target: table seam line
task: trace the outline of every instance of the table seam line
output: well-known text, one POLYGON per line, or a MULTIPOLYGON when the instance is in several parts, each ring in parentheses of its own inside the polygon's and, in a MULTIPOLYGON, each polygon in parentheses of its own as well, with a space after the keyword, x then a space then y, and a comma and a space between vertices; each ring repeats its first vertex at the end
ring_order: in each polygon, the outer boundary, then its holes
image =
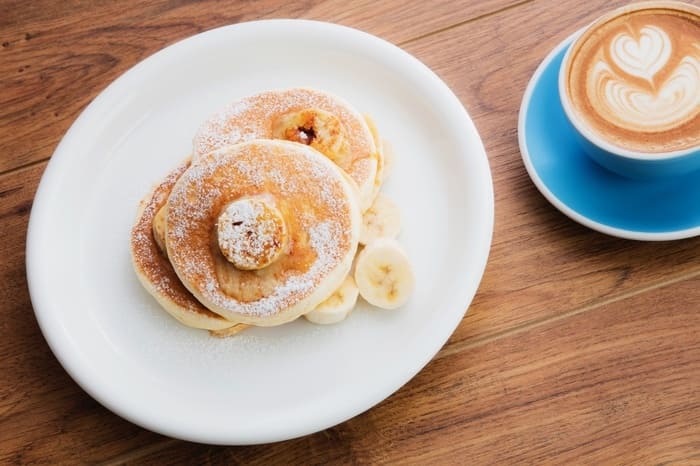
MULTIPOLYGON (((402 41, 392 42, 399 47, 403 47, 406 45, 452 29, 496 15, 511 9, 519 7, 534 1, 535 0, 525 0, 491 11, 482 14, 459 22, 430 31, 402 41)), ((0 171, 0 178, 6 175, 9 175, 16 171, 33 166, 48 160, 52 157, 46 157, 0 171)), ((84 111, 85 106, 81 111, 84 111)))
POLYGON ((402 47, 407 44, 409 44, 447 31, 474 22, 502 13, 508 10, 522 6, 529 3, 531 3, 535 0, 524 0, 501 8, 478 15, 472 18, 466 19, 453 24, 436 29, 430 32, 424 33, 414 37, 396 43, 397 46, 402 47))
POLYGON ((0 180, 6 176, 10 176, 19 171, 30 168, 45 162, 49 161, 51 157, 47 157, 36 160, 23 164, 21 164, 15 167, 9 168, 0 172, 0 180))
POLYGON ((644 287, 629 291, 607 299, 600 300, 594 303, 588 304, 567 312, 553 316, 535 320, 489 335, 479 338, 474 338, 455 343, 444 347, 433 359, 439 359, 457 354, 465 350, 477 347, 505 338, 515 335, 552 323, 582 314, 644 293, 652 291, 700 276, 700 268, 691 272, 685 273, 669 279, 656 282, 648 285, 644 287))

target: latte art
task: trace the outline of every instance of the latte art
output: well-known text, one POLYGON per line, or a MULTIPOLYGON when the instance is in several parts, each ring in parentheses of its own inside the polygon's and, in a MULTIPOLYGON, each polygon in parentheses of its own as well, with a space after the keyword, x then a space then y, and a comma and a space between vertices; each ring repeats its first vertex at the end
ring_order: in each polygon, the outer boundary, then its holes
POLYGON ((649 89, 635 84, 617 73, 605 62, 598 62, 590 75, 590 85, 597 98, 592 102, 597 111, 617 126, 634 131, 656 132, 669 130, 693 119, 700 111, 700 59, 693 57, 685 57, 658 88, 649 89))
POLYGON ((614 145, 641 152, 663 152, 679 150, 700 145, 700 9, 686 4, 677 9, 661 6, 637 10, 601 22, 583 35, 577 42, 568 62, 567 94, 574 109, 589 129, 614 145))
POLYGON ((651 82, 655 74, 661 70, 667 63, 671 56, 672 47, 670 38, 662 29, 650 25, 641 28, 638 41, 631 37, 626 33, 618 34, 613 40, 609 50, 611 59, 621 70, 629 75, 644 78, 651 82))

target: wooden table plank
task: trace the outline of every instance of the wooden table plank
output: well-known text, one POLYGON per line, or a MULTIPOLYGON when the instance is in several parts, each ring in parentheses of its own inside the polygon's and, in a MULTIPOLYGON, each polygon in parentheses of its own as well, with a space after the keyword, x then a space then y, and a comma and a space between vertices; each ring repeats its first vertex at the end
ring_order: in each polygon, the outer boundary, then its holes
POLYGON ((548 323, 435 361, 394 396, 372 410, 341 425, 312 436, 278 444, 235 448, 213 447, 182 442, 137 460, 139 464, 206 463, 267 464, 284 458, 284 462, 311 464, 347 463, 360 464, 537 464, 555 458, 557 464, 698 464, 700 460, 700 315, 697 311, 697 291, 700 287, 700 276, 563 320, 548 323))
MULTIPOLYGON (((43 171, 42 164, 0 178, 0 234, 7 239, 0 247, 0 253, 5 260, 0 277, 1 294, 9 298, 3 309, 5 318, 0 341, 0 351, 6 355, 0 367, 0 372, 6 379, 0 385, 0 411, 3 415, 0 421, 0 433, 12 430, 23 434, 15 438, 2 435, 9 440, 0 444, 0 462, 8 455, 19 455, 25 460, 46 456, 50 452, 49 458, 61 459, 70 458, 83 461, 127 454, 133 448, 147 445, 160 437, 142 430, 111 414, 94 402, 67 377, 47 348, 31 314, 23 272, 24 238, 29 207, 38 178, 43 171), (18 390, 13 380, 23 380, 26 390, 18 390), (87 430, 94 442, 85 442, 82 438, 87 430), (81 449, 74 449, 75 442, 81 442, 81 449), (66 411, 75 413, 75 418, 66 415, 66 411)), ((452 361, 470 353, 473 349, 455 355, 452 344, 439 359, 452 361)), ((443 381, 443 374, 434 370, 432 363, 425 371, 427 379, 443 381)), ((366 425, 380 434, 392 426, 374 422, 366 425)), ((388 403, 413 409, 413 402, 392 401, 405 395, 395 395, 388 403)), ((408 391, 427 389, 421 382, 411 382, 408 391)), ((478 340, 483 336, 477 328, 471 330, 478 340)), ((539 354, 539 350, 534 349, 529 354, 539 354)), ((458 392, 446 397, 454 399, 458 392)), ((470 326, 468 318, 463 325, 470 326)), ((481 328, 485 335, 489 329, 481 328)))
POLYGON ((0 270, 0 287, 2 322, 0 326, 0 395, 0 464, 14 463, 25 464, 40 461, 57 464, 94 462, 101 459, 122 454, 132 449, 147 446, 163 437, 140 428, 110 413, 85 393, 67 374, 53 355, 41 334, 31 307, 25 278, 24 263, 25 238, 28 214, 38 180, 45 167, 41 164, 0 178, 0 252, 2 263, 0 270))
MULTIPOLYGON (((547 23, 540 4, 522 6, 410 44, 408 48, 439 71, 459 94, 475 92, 473 96, 464 98, 479 127, 487 125, 482 131, 494 174, 497 203, 495 236, 489 264, 482 285, 468 316, 452 341, 486 338, 510 328, 621 296, 631 291, 681 276, 700 268, 695 253, 699 239, 667 243, 645 243, 614 239, 588 230, 568 220, 541 197, 525 174, 520 158, 515 135, 515 120, 522 90, 489 96, 470 89, 480 72, 496 73, 493 78, 503 80, 506 74, 524 87, 534 67, 556 39, 539 46, 541 53, 533 52, 524 58, 524 54, 488 48, 487 30, 499 32, 500 25, 517 23, 518 18, 548 34, 547 23), (494 106, 502 107, 497 116, 513 120, 506 132, 501 131, 492 116, 494 106), (504 60, 513 67, 508 74, 499 62, 504 60), (479 68, 467 69, 466 63, 479 63, 479 68), (461 50, 458 43, 466 43, 470 49, 461 50)), ((580 6, 554 11, 562 20, 570 22, 572 28, 587 21, 593 13, 580 6)), ((524 35, 514 26, 513 34, 524 35)), ((526 45, 534 49, 539 48, 535 43, 526 45)))
MULTIPOLYGON (((526 82, 539 61, 559 39, 615 2, 592 0, 584 4, 536 2, 522 5, 406 44, 406 48, 438 71, 467 105, 484 138, 494 174, 497 201, 495 238, 489 266, 470 313, 444 351, 406 387, 378 407, 345 424, 304 439, 263 447, 223 449, 172 441, 136 427, 105 410, 78 388, 59 366, 41 337, 30 307, 24 275, 24 240, 28 210, 44 163, 0 176, 0 258, 0 296, 6 297, 0 308, 5 318, 0 328, 0 427, 0 462, 93 462, 106 459, 159 462, 259 462, 272 461, 324 463, 354 459, 357 463, 398 462, 413 454, 416 461, 537 462, 555 455, 563 462, 576 462, 583 453, 594 463, 626 459, 631 463, 672 461, 700 463, 698 421, 700 405, 698 360, 697 277, 700 268, 694 252, 699 240, 654 244, 617 240, 590 231, 564 218, 535 191, 520 162, 515 129, 518 107, 526 82)), ((59 19, 47 12, 17 11, 38 16, 41 33, 2 47, 0 64, 0 171, 47 156, 75 115, 102 86, 135 61, 172 39, 189 34, 191 29, 229 20, 238 7, 242 18, 254 18, 257 6, 233 4, 211 18, 193 19, 193 6, 152 2, 128 13, 116 12, 109 1, 88 12, 89 2, 73 2, 72 7, 84 14, 78 19, 59 19), (94 39, 92 43, 80 45, 89 55, 59 53, 76 67, 63 69, 63 61, 25 49, 21 54, 46 59, 46 86, 38 84, 31 66, 21 72, 25 81, 5 93, 6 48, 34 46, 34 39, 57 40, 56 49, 94 39), (8 114, 1 101, 17 91, 26 102, 8 114), (38 99, 46 89, 56 90, 58 103, 45 104, 38 99), (125 18, 141 14, 140 29, 128 31, 125 18), (130 40, 128 34, 143 34, 144 45, 130 40), (82 28, 94 35, 68 32, 82 28), (60 109, 55 121, 46 118, 60 109), (115 48, 106 56, 100 49, 115 48)), ((370 32, 402 33, 384 18, 341 10, 335 11, 346 25, 368 20, 370 32)), ((273 15, 287 8, 300 8, 300 16, 327 15, 332 2, 293 4, 274 9, 272 0, 261 2, 260 14, 273 15)), ((8 16, 0 5, 0 35, 9 30, 8 16)))
POLYGON ((516 4, 518 0, 501 0, 437 2, 429 6, 417 0, 405 1, 397 0, 378 2, 371 1, 317 0, 309 2, 280 2, 276 0, 253 2, 170 2, 162 0, 150 2, 133 2, 128 8, 121 2, 59 2, 45 0, 33 2, 5 2, 0 8, 0 90, 0 173, 31 162, 48 158, 62 136, 79 113, 100 91, 135 63, 171 43, 207 29, 238 22, 263 18, 298 17, 331 21, 370 31, 389 40, 401 42, 516 4))
POLYGON ((552 48, 574 31, 590 22, 600 13, 626 1, 590 0, 585 2, 534 2, 443 32, 406 46, 408 50, 434 69, 452 88, 468 109, 482 135, 493 173, 496 202, 495 232, 488 266, 478 294, 467 317, 452 340, 458 341, 489 337, 512 328, 623 296, 627 293, 700 270, 697 254, 700 239, 661 243, 638 242, 612 238, 578 225, 561 214, 542 197, 531 182, 522 163, 517 138, 517 117, 524 90, 535 69, 552 48))

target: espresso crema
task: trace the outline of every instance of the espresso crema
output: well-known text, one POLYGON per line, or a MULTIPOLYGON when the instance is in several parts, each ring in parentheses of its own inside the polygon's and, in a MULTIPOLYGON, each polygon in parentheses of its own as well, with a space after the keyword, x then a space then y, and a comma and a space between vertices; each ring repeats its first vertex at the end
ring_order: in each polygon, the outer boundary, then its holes
POLYGON ((624 11, 610 17, 605 17, 595 24, 576 42, 567 62, 566 91, 570 102, 578 118, 595 134, 613 145, 638 152, 655 153, 683 150, 700 145, 700 8, 674 2, 658 2, 624 11))

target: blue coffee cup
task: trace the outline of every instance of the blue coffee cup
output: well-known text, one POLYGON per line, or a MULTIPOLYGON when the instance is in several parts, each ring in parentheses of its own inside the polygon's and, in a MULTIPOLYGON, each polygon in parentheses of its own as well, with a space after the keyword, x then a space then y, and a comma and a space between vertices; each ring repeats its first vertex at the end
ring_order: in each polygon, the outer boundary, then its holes
MULTIPOLYGON (((572 55, 586 40, 592 32, 600 26, 621 16, 639 12, 650 9, 658 10, 669 9, 680 10, 685 14, 694 15, 700 22, 700 8, 680 2, 670 1, 658 1, 632 4, 612 11, 595 21, 579 33, 565 54, 559 73, 559 94, 565 115, 576 131, 577 141, 584 151, 588 155, 600 165, 618 174, 634 179, 651 179, 678 176, 700 169, 700 144, 692 147, 676 148, 669 146, 667 151, 652 151, 644 152, 622 147, 606 139, 594 130, 579 113, 573 104, 567 87, 570 79, 572 55)), ((700 114, 700 80, 690 96, 692 102, 697 102, 696 111, 700 114)))

